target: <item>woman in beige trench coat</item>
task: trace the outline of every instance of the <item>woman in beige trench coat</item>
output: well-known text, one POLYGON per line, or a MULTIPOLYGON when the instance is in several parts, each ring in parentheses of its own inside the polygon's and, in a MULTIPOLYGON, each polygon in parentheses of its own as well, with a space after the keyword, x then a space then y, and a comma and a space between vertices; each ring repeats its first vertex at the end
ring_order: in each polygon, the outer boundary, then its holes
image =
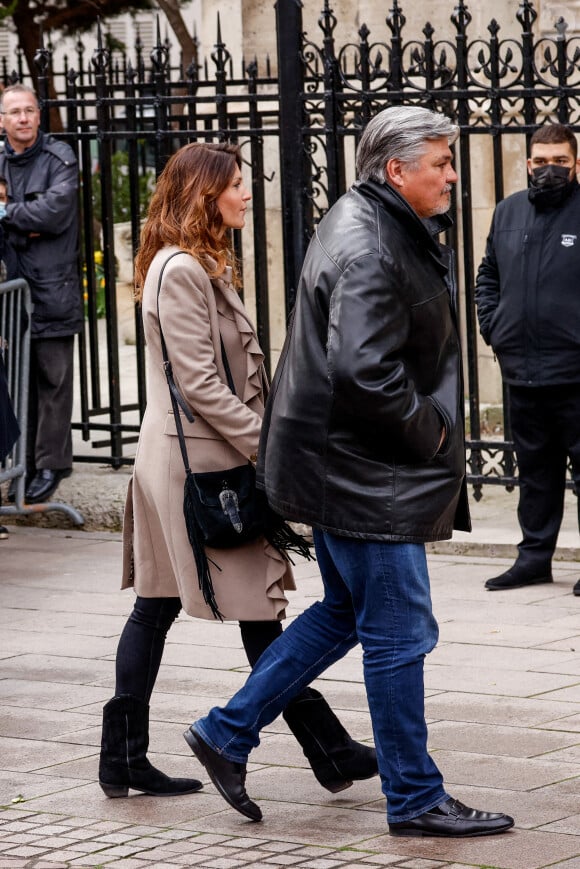
MULTIPOLYGON (((147 760, 149 702, 161 661, 166 634, 182 607, 191 617, 215 618, 203 598, 183 516, 184 469, 161 352, 160 321, 177 388, 195 416, 193 424, 182 418, 191 471, 221 471, 256 459, 267 387, 262 354, 255 332, 237 290, 237 271, 228 230, 243 228, 250 195, 242 182, 240 149, 232 145, 190 144, 173 155, 159 179, 143 230, 135 267, 137 296, 141 301, 147 349, 148 401, 140 435, 125 513, 123 587, 133 587, 137 596, 117 650, 115 695, 104 707, 99 782, 107 797, 127 796, 129 788, 160 796, 191 793, 202 787, 198 780, 169 778, 147 760), (227 384, 221 341, 232 373, 235 395, 227 384)), ((224 619, 239 620, 244 648, 251 666, 282 630, 280 620, 285 617, 286 591, 295 587, 289 560, 262 537, 232 550, 206 550, 217 604, 224 619)), ((320 693, 308 688, 288 706, 283 715, 302 747, 320 784, 334 792, 377 773, 375 749, 352 741, 320 693)))

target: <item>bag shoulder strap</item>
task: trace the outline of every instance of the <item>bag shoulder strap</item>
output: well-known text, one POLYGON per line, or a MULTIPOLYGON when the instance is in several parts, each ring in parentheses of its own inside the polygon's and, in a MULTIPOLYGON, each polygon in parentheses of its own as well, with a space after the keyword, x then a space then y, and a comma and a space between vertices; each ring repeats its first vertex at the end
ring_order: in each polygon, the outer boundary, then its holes
MULTIPOLYGON (((186 254, 186 251, 176 251, 168 257, 161 268, 158 281, 157 296, 156 300, 161 349, 164 366, 164 370, 169 389, 173 412, 181 451, 186 473, 191 473, 179 409, 180 407, 189 423, 194 423, 195 419, 190 409, 175 383, 171 363, 169 358, 162 328, 159 306, 159 299, 163 275, 166 267, 171 259, 181 254, 186 254)), ((234 396, 236 392, 222 337, 220 332, 220 342, 222 359, 228 385, 234 396)))

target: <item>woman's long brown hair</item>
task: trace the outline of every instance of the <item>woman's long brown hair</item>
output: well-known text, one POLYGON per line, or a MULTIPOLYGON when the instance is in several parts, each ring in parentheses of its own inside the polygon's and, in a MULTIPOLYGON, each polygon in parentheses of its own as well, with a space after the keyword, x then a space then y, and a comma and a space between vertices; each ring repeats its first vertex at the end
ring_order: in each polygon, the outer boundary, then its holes
POLYGON ((135 298, 140 301, 147 271, 156 253, 164 246, 174 245, 192 254, 206 269, 211 278, 219 276, 229 264, 233 266, 236 277, 235 261, 229 233, 224 231, 224 225, 216 201, 232 179, 236 168, 241 168, 241 155, 238 147, 230 144, 193 143, 182 147, 171 157, 158 179, 155 191, 151 199, 146 220, 141 232, 140 247, 135 259, 135 298), (217 264, 213 270, 207 260, 208 256, 217 264))

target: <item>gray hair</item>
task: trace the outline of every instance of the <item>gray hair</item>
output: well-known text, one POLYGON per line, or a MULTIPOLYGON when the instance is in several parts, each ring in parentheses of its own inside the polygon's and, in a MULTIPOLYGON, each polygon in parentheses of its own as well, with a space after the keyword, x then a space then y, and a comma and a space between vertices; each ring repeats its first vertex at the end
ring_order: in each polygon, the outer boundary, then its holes
POLYGON ((379 112, 366 126, 359 143, 356 161, 358 177, 363 181, 372 180, 385 182, 385 165, 391 159, 398 159, 407 164, 417 163, 423 154, 426 142, 445 137, 451 145, 459 135, 459 127, 446 116, 422 107, 412 106, 394 106, 379 112))
POLYGON ((23 93, 30 94, 33 96, 38 108, 38 99, 34 89, 24 84, 18 83, 7 87, 0 93, 0 111, 3 111, 4 97, 7 95, 13 93, 23 93))

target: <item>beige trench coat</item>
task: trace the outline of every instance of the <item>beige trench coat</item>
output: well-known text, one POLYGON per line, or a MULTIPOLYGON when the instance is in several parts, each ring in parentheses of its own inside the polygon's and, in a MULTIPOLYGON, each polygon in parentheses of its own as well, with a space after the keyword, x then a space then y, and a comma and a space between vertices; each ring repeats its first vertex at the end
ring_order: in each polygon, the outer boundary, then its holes
MULTIPOLYGON (((182 416, 190 466, 194 472, 222 470, 242 464, 257 453, 266 386, 263 358, 256 335, 239 295, 230 283, 231 271, 211 281, 201 264, 185 252, 169 260, 164 272, 159 302, 160 317, 168 353, 177 386, 193 412, 196 421, 190 423, 182 416), (235 396, 228 387, 221 357, 220 334, 223 340, 236 389, 235 396)), ((196 568, 183 517, 183 492, 185 473, 162 360, 157 309, 157 288, 161 267, 178 248, 168 247, 158 252, 149 269, 145 283, 142 304, 144 330, 147 346, 148 403, 141 430, 125 511, 123 587, 133 586, 141 597, 179 597, 186 612, 195 617, 214 619, 199 590, 196 568)), ((273 620, 285 617, 286 589, 296 588, 289 563, 263 538, 233 550, 206 549, 208 556, 220 569, 209 563, 218 607, 226 620, 273 620)))

